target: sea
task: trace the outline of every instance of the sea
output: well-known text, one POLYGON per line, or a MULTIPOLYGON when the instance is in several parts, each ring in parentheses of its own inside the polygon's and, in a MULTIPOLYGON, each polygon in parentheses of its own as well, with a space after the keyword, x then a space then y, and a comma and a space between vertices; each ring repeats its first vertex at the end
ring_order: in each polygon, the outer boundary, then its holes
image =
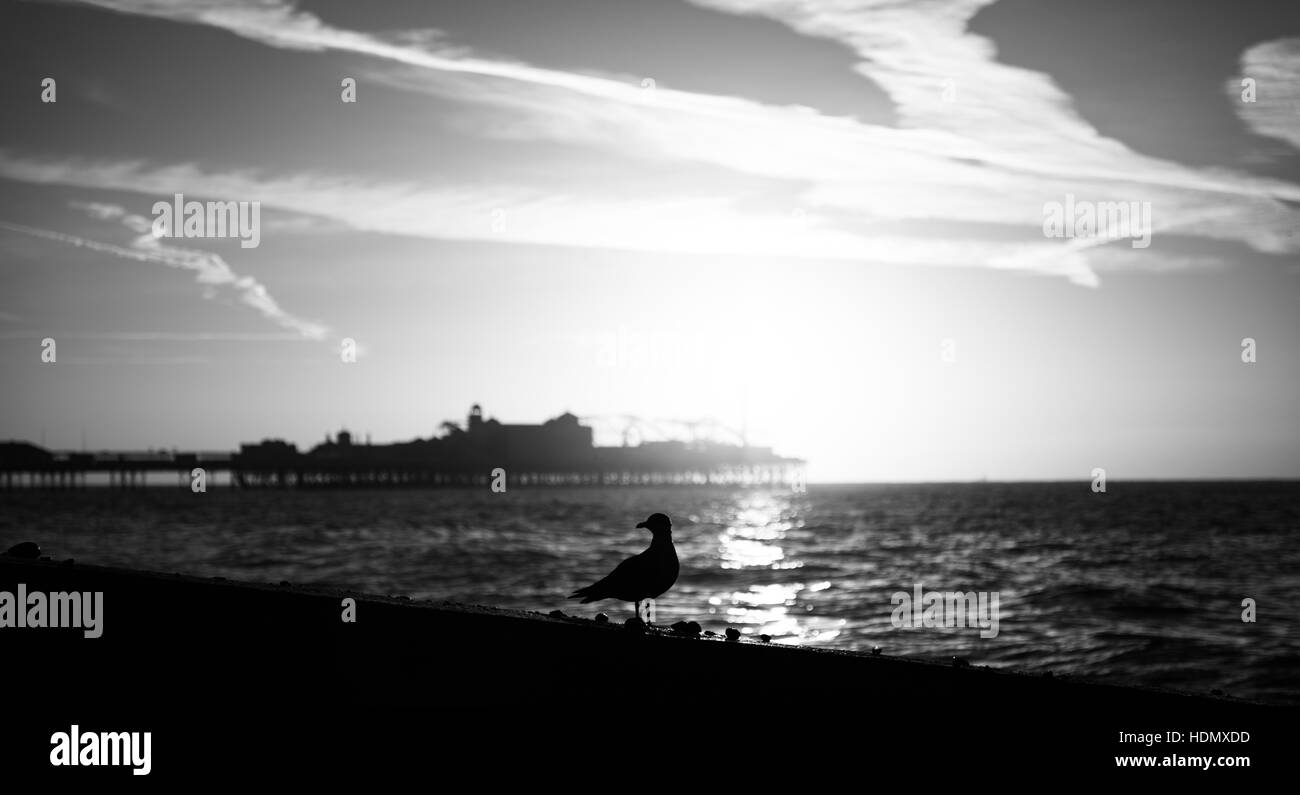
POLYGON ((682 569, 676 585, 654 603, 656 624, 697 620, 704 630, 722 633, 728 628, 775 643, 858 650, 1079 678, 1228 695, 1278 704, 1300 703, 1300 482, 1110 482, 1102 493, 1084 482, 810 485, 803 491, 737 487, 624 487, 391 490, 246 490, 218 487, 199 494, 184 488, 17 490, 0 493, 0 548, 31 539, 55 559, 253 581, 327 585, 432 600, 591 616, 603 611, 616 623, 632 616, 632 606, 615 600, 582 605, 565 597, 647 546, 649 533, 634 526, 654 511, 669 514, 682 569), (985 594, 987 608, 997 605, 996 633, 972 615, 952 626, 926 626, 914 597, 930 593, 985 594))

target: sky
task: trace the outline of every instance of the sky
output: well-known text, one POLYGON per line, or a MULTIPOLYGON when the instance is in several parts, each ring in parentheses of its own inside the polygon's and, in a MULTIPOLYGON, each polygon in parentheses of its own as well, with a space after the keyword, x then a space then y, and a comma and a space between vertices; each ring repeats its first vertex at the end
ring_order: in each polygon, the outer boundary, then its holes
POLYGON ((1300 477, 1300 238, 1300 6, 1269 2, 1158 0, 1149 2, 797 0, 485 0, 450 2, 113 0, 2 3, 0 7, 0 436, 71 449, 229 449, 270 436, 308 447, 343 428, 378 442, 426 438, 477 403, 504 422, 539 422, 568 410, 596 424, 600 440, 616 444, 628 415, 651 421, 711 419, 781 453, 806 458, 811 482, 1088 479, 1099 466, 1113 479, 1300 477), (153 206, 180 193, 188 201, 260 202, 258 246, 234 238, 158 236, 153 206), (1125 201, 1150 212, 1145 248, 1113 227, 1048 236, 1049 207, 1125 201), (45 338, 56 342, 55 362, 42 361, 45 338), (1254 339, 1255 362, 1243 361, 1243 339, 1254 339))

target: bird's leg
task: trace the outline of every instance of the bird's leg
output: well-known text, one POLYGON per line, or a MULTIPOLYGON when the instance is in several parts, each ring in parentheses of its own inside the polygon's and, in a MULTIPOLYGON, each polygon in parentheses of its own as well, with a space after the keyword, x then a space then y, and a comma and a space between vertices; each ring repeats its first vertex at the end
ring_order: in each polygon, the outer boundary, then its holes
POLYGON ((640 600, 635 600, 635 615, 638 620, 642 619, 641 618, 640 600))
POLYGON ((645 622, 648 627, 653 626, 653 622, 655 617, 655 601, 652 599, 646 599, 646 615, 645 622))

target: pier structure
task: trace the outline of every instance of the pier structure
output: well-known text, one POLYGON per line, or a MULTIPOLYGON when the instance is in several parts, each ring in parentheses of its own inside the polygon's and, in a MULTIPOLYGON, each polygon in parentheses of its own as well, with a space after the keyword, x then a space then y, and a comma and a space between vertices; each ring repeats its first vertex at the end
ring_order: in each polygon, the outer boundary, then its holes
POLYGON ((776 455, 771 448, 698 439, 643 441, 636 445, 596 446, 592 428, 568 412, 539 425, 509 425, 485 417, 479 405, 472 407, 464 426, 443 422, 440 436, 388 444, 357 443, 346 429, 305 452, 279 438, 242 444, 238 452, 126 451, 73 452, 48 450, 26 442, 0 442, 0 488, 85 488, 93 475, 95 484, 122 490, 143 487, 152 473, 173 473, 177 485, 189 489, 199 468, 209 488, 220 483, 238 488, 479 487, 608 486, 800 486, 804 481, 804 460, 776 455))

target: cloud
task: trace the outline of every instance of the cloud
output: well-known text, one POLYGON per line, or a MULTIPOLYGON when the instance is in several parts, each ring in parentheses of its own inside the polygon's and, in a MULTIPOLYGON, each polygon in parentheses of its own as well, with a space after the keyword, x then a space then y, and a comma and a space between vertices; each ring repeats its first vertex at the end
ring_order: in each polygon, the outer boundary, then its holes
POLYGON ((1246 50, 1240 58, 1242 76, 1229 81, 1227 91, 1238 117, 1255 133, 1285 141, 1293 147, 1300 149, 1300 38, 1289 38, 1260 43, 1246 50), (1246 102, 1242 100, 1241 78, 1255 79, 1255 102, 1246 102))
MULTIPOLYGON (((59 332, 59 339, 85 339, 99 341, 109 341, 190 342, 303 342, 309 340, 300 334, 289 332, 277 333, 255 332, 192 332, 146 331, 120 332, 116 331, 96 332, 65 332, 59 332)), ((49 334, 34 330, 17 331, 0 332, 0 339, 41 339, 49 334)))
POLYGON ((515 141, 553 140, 653 162, 696 162, 767 180, 790 199, 786 208, 755 210, 703 183, 696 196, 627 197, 604 186, 532 183, 423 186, 367 182, 321 175, 207 174, 190 165, 150 166, 140 163, 62 163, 3 158, 0 172, 13 178, 169 193, 185 181, 187 193, 255 195, 268 204, 343 221, 359 229, 433 237, 676 252, 762 254, 908 264, 1008 268, 1061 275, 1083 286, 1099 283, 1089 264, 1100 247, 1088 240, 1063 243, 1041 237, 1042 207, 1070 192, 1087 201, 1151 201, 1155 244, 1144 256, 1160 260, 1159 237, 1170 234, 1234 241, 1270 255, 1294 254, 1300 245, 1291 235, 1300 217, 1286 202, 1300 202, 1300 187, 1287 182, 1218 169, 1195 168, 1139 154, 1100 133, 1074 110, 1071 98, 1045 74, 997 62, 994 43, 967 30, 970 18, 991 0, 909 3, 887 0, 692 0, 722 13, 766 15, 804 34, 844 42, 862 56, 857 71, 883 88, 896 104, 897 129, 829 116, 805 107, 770 106, 747 99, 679 91, 665 85, 645 91, 636 80, 542 68, 521 62, 480 57, 434 33, 390 37, 336 28, 281 1, 90 0, 97 7, 215 27, 275 48, 307 52, 335 51, 368 57, 368 77, 394 87, 451 98, 463 109, 457 123, 480 135, 515 141), (997 226, 988 234, 939 232, 952 223, 997 226), (804 223, 789 225, 789 208, 803 208, 804 223), (934 225, 917 232, 917 221, 934 225), (506 223, 491 223, 503 211, 506 223))
POLYGON ((118 205, 73 202, 72 206, 99 220, 117 220, 137 235, 127 247, 109 244, 69 234, 0 221, 2 229, 132 260, 157 263, 194 272, 198 282, 211 290, 225 289, 234 293, 238 300, 279 325, 306 339, 323 341, 330 331, 326 326, 300 318, 283 310, 262 284, 252 277, 238 275, 221 256, 211 252, 168 245, 153 236, 148 218, 128 213, 118 205))
MULTIPOLYGON (((1028 237, 1022 242, 880 234, 853 234, 788 211, 738 211, 727 197, 620 199, 558 195, 519 187, 445 186, 430 189, 408 184, 375 183, 306 174, 267 178, 245 173, 208 174, 191 164, 150 169, 133 162, 15 160, 0 150, 0 176, 37 183, 133 191, 155 198, 181 192, 189 196, 237 196, 293 211, 333 219, 359 230, 440 239, 478 240, 563 246, 580 245, 611 250, 843 259, 884 264, 1008 268, 1062 275, 1081 285, 1095 286, 1096 280, 1080 257, 1054 257, 1060 243, 1028 237)), ((141 217, 122 216, 123 223, 145 223, 141 217)), ((156 242, 147 232, 140 237, 146 247, 156 242)))

